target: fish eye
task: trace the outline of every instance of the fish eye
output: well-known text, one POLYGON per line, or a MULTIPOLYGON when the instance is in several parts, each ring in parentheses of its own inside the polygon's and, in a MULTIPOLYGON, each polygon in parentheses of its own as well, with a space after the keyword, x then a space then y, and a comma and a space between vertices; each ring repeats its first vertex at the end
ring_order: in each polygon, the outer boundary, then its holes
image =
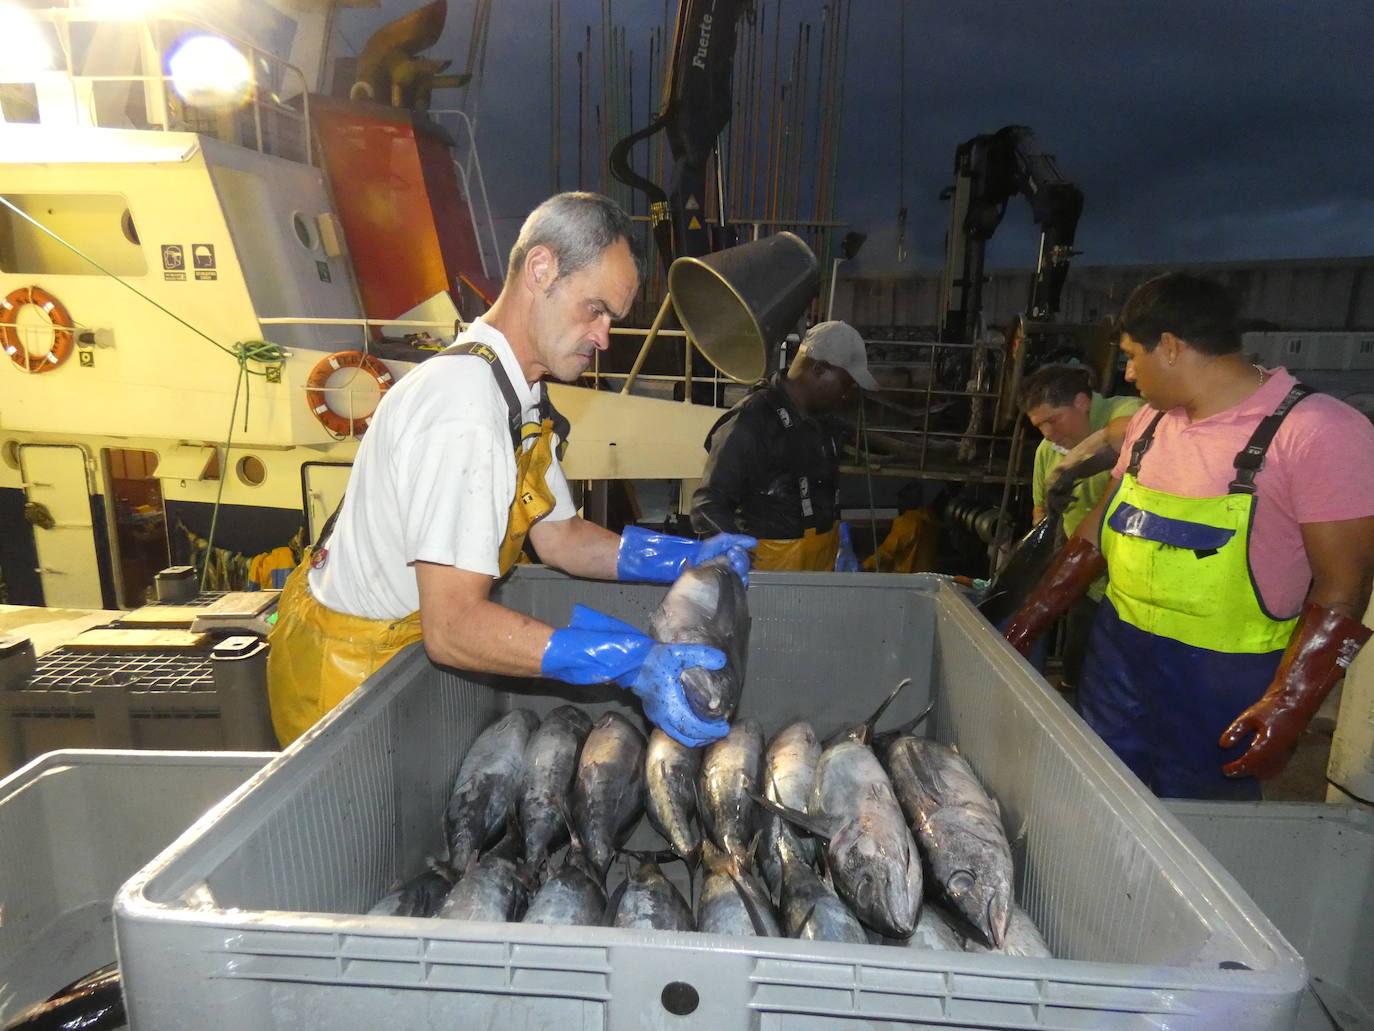
POLYGON ((946 889, 952 896, 959 896, 972 890, 976 882, 974 874, 964 869, 956 872, 947 880, 946 889))

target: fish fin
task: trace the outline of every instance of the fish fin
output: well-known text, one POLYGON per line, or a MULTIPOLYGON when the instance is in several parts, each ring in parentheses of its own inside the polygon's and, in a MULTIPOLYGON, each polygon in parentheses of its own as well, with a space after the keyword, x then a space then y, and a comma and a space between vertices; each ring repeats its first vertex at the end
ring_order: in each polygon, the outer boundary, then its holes
POLYGON ((900 681, 866 721, 862 726, 861 735, 859 739, 861 743, 868 743, 873 737, 874 729, 878 721, 890 705, 911 681, 913 678, 907 677, 900 681))
POLYGON ((745 888, 740 874, 737 868, 727 871, 733 886, 743 905, 757 936, 762 937, 772 937, 762 914, 758 911, 757 901, 745 888))
POLYGON ((826 825, 815 817, 768 799, 755 791, 747 790, 748 796, 769 811, 806 830, 814 836, 826 840, 831 837, 831 833, 826 825))
POLYGON ((814 915, 816 907, 816 903, 813 903, 797 926, 797 932, 796 937, 800 937, 802 933, 812 919, 814 915))
POLYGON ((630 856, 642 862, 651 861, 658 865, 666 863, 686 860, 672 849, 649 850, 621 849, 623 855, 630 856))
POLYGON ((910 735, 932 714, 936 702, 932 700, 925 709, 911 720, 893 730, 884 732, 880 734, 875 734, 874 741, 875 748, 882 747, 903 736, 910 735))
POLYGON ((583 843, 575 827, 566 795, 559 795, 556 799, 556 806, 562 818, 569 835, 570 847, 581 851, 585 851, 583 843))
POLYGON ((445 880, 451 885, 456 881, 457 876, 454 870, 446 863, 434 856, 426 857, 425 864, 428 869, 445 880))
POLYGON ((831 891, 834 891, 834 884, 828 859, 828 852, 824 849, 818 849, 816 854, 819 877, 831 891))
POLYGON ((764 836, 764 831, 760 828, 754 835, 745 852, 742 864, 746 870, 751 873, 758 868, 757 861, 758 850, 761 841, 764 836))
POLYGON ((604 915, 603 926, 613 927, 619 906, 627 889, 629 881, 627 876, 616 888, 607 902, 604 915))

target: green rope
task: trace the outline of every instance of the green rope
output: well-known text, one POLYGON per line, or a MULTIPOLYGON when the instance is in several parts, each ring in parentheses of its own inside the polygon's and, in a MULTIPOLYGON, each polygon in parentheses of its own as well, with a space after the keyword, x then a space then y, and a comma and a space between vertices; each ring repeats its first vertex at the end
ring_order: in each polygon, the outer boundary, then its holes
POLYGON ((864 464, 870 515, 870 525, 874 543, 874 573, 882 572, 881 565, 880 542, 878 538, 868 434, 868 429, 863 400, 861 396, 859 403, 858 430, 864 464))
POLYGON ((250 393, 243 389, 249 375, 268 377, 269 368, 258 370, 249 368, 249 362, 270 367, 280 367, 291 353, 279 345, 260 340, 243 341, 227 347, 217 341, 102 265, 80 249, 18 207, 5 197, 0 195, 0 203, 85 261, 227 355, 234 358, 238 366, 233 407, 231 411, 229 430, 225 443, 224 457, 202 572, 201 589, 205 590, 224 486, 229 472, 228 462, 240 394, 244 395, 244 431, 248 432, 250 393))

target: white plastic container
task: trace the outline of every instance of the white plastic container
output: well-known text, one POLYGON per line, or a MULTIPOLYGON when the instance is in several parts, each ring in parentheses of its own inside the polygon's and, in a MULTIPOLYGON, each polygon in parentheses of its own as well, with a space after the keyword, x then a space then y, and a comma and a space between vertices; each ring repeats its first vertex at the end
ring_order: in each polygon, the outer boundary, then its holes
MULTIPOLYGON (((1030 668, 953 589, 933 577, 756 573, 749 589, 752 624, 747 684, 740 710, 773 730, 804 714, 824 733, 862 717, 905 675, 915 681, 884 722, 895 726, 936 700, 927 732, 958 745, 1001 803, 1017 866, 1018 895, 1059 959, 1047 960, 696 934, 366 917, 361 915, 398 875, 409 875, 440 845, 439 817, 461 757, 481 728, 516 704, 542 711, 586 693, 551 683, 465 677, 433 668, 419 645, 399 655, 263 773, 127 883, 116 900, 116 926, 132 1023, 137 1031, 294 1028, 709 1029, 716 1031, 942 1027, 1090 1029, 1289 1029, 1306 979, 1303 961, 1224 869, 1173 821, 1030 668)), ((521 569, 501 590, 502 601, 557 625, 566 623, 574 600, 643 626, 663 587, 576 582, 542 569, 521 569)), ((627 693, 601 688, 591 709, 626 704, 627 693)))
POLYGON ((195 819, 264 765, 270 754, 244 753, 64 750, 47 753, 0 781, 0 1023, 72 981, 115 959, 111 903, 120 884, 185 830, 195 819))

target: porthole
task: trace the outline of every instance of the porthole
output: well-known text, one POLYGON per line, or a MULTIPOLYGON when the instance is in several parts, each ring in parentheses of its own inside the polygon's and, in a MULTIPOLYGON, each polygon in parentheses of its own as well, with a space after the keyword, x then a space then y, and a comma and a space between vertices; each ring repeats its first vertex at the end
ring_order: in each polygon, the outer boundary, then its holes
POLYGON ((296 237, 305 248, 313 250, 316 244, 316 236, 311 220, 299 212, 292 214, 292 224, 296 237))
POLYGON ((121 221, 121 228, 124 236, 131 244, 140 245, 140 238, 130 210, 126 209, 122 212, 121 221))
POLYGON ((239 459, 236 465, 236 471, 239 481, 246 486, 255 487, 263 483, 266 476, 265 466, 261 460, 254 456, 249 455, 239 459))

